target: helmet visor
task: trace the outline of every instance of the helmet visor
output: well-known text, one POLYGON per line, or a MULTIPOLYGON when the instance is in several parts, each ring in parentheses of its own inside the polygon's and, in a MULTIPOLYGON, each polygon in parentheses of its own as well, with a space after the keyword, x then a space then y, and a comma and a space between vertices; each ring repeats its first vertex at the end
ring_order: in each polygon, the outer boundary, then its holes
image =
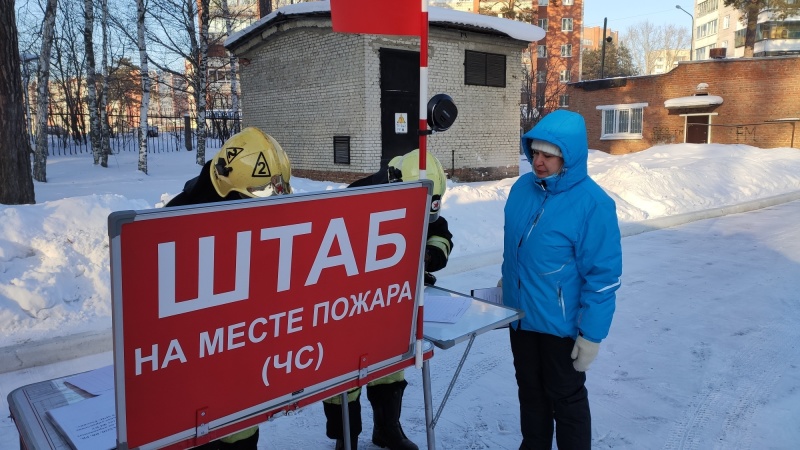
POLYGON ((263 185, 257 186, 251 186, 246 188, 247 192, 253 197, 269 197, 275 195, 291 194, 291 188, 288 182, 285 182, 282 175, 275 175, 271 177, 269 182, 263 185))

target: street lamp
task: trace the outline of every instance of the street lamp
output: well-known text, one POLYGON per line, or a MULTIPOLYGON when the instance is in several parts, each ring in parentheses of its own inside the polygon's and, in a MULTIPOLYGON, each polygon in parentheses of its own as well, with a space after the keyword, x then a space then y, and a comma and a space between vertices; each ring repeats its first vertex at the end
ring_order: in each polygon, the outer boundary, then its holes
POLYGON ((691 31, 690 52, 690 62, 693 58, 694 30, 694 16, 679 5, 676 5, 676 8, 684 12, 690 16, 692 20, 692 23, 690 31, 691 31))

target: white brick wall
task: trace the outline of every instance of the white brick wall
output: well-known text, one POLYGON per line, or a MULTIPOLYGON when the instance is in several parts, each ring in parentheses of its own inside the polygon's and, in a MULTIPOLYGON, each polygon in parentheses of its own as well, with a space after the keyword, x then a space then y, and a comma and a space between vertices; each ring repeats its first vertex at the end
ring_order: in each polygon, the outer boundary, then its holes
MULTIPOLYGON (((332 33, 329 19, 312 19, 278 24, 254 38, 236 55, 251 61, 241 69, 243 117, 245 124, 259 127, 277 139, 290 156, 294 169, 370 173, 378 169, 381 156, 379 49, 384 48, 419 51, 419 38, 332 33), (333 135, 351 135, 351 164, 333 164, 333 135)), ((446 93, 454 99, 459 111, 455 124, 448 131, 428 136, 428 150, 438 157, 446 169, 517 167, 519 146, 519 105, 521 78, 520 51, 525 47, 521 41, 475 33, 431 27, 429 41, 429 79, 428 98, 438 93, 446 93), (507 55, 507 88, 464 85, 464 50, 472 50, 507 55)))

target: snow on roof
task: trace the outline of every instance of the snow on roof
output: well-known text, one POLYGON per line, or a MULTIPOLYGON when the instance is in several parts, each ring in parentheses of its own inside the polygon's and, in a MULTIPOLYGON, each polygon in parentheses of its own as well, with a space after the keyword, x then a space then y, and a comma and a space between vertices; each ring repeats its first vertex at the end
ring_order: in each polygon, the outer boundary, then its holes
MULTIPOLYGON (((532 24, 496 17, 483 15, 437 7, 429 7, 428 15, 429 23, 450 24, 482 28, 502 33, 512 38, 527 42, 535 42, 545 37, 545 31, 541 28, 532 24)), ((226 47, 232 46, 256 30, 261 28, 280 15, 288 16, 295 15, 304 15, 316 13, 330 13, 330 0, 319 1, 299 3, 285 6, 270 13, 248 27, 233 34, 224 42, 226 47)))
POLYGON ((664 103, 665 108, 680 108, 703 107, 714 105, 718 105, 723 103, 723 97, 712 95, 693 95, 695 96, 680 97, 666 100, 664 103))

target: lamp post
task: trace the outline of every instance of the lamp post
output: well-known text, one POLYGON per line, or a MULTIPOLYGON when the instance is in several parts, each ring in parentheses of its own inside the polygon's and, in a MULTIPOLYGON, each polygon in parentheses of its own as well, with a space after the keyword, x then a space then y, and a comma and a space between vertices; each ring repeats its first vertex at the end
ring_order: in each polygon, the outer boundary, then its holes
POLYGON ((691 33, 690 50, 690 61, 693 60, 694 28, 694 16, 679 5, 676 5, 676 8, 684 12, 691 17, 692 21, 691 30, 690 28, 691 33))

